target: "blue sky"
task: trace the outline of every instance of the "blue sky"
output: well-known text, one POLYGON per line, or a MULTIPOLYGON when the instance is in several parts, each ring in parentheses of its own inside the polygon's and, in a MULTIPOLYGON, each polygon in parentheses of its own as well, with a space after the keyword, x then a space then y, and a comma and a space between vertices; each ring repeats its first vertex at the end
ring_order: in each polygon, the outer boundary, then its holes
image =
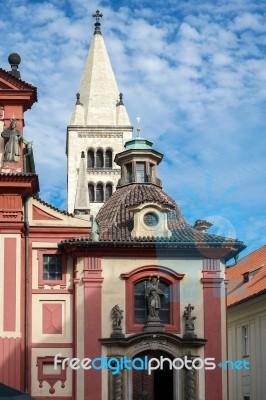
POLYGON ((22 79, 38 87, 38 102, 25 116, 26 126, 24 132, 26 139, 34 141, 34 152, 41 185, 41 198, 55 205, 65 209, 66 189, 65 135, 92 35, 94 22, 91 15, 98 7, 103 14, 102 30, 119 87, 124 94, 124 99, 132 124, 136 126, 136 116, 141 115, 142 135, 152 140, 155 148, 164 153, 165 157, 159 169, 164 189, 178 202, 188 222, 193 223, 197 219, 209 219, 214 225, 213 232, 242 239, 248 246, 247 253, 265 244, 266 210, 265 170, 266 128, 265 108, 266 104, 266 3, 262 1, 235 0, 207 1, 176 0, 130 1, 109 1, 61 0, 39 1, 7 0, 1 12, 1 26, 0 67, 9 69, 7 58, 11 52, 18 52, 22 58, 20 68, 22 79))

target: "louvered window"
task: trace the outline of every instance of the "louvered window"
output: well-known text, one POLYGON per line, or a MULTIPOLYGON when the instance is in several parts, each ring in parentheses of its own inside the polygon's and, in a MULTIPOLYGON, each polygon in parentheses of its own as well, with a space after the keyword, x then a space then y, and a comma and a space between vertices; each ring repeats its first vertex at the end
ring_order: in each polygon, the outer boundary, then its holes
POLYGON ((112 151, 108 150, 107 149, 105 156, 105 167, 108 168, 112 168, 112 151))
POLYGON ((105 195, 105 199, 106 201, 111 197, 112 193, 112 186, 111 184, 107 184, 106 187, 105 195))
POLYGON ((141 183, 145 182, 145 163, 143 162, 137 162, 136 165, 136 182, 141 183))
POLYGON ((96 187, 96 202, 102 202, 104 201, 103 194, 103 186, 102 184, 98 184, 96 187))
POLYGON ((87 167, 90 168, 94 168, 94 152, 91 150, 89 150, 87 154, 87 167))
POLYGON ((89 198, 90 202, 94 202, 95 200, 94 190, 94 186, 91 184, 89 184, 88 187, 89 194, 89 198))
POLYGON ((100 150, 99 149, 96 153, 96 167, 98 168, 102 168, 104 166, 103 159, 103 152, 100 150))
POLYGON ((126 167, 127 176, 126 178, 128 183, 131 183, 132 181, 132 164, 127 164, 126 167))

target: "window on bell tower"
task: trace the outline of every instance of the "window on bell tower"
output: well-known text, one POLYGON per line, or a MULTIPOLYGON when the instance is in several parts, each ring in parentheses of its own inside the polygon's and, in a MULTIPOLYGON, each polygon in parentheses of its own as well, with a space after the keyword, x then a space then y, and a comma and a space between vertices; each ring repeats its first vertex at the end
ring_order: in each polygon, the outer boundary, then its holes
POLYGON ((105 154, 105 167, 108 168, 112 168, 112 152, 111 150, 107 150, 105 154))
POLYGON ((90 168, 94 168, 94 151, 92 150, 88 150, 87 157, 87 167, 90 168))
POLYGON ((106 183, 105 192, 105 201, 106 201, 111 197, 112 193, 112 185, 113 184, 109 183, 107 185, 106 183))
POLYGON ((126 177, 127 183, 131 183, 132 181, 132 164, 130 163, 131 164, 126 164, 126 177))
POLYGON ((90 202, 94 202, 95 200, 94 190, 94 186, 93 184, 89 184, 88 187, 89 194, 89 198, 90 202))
POLYGON ((136 182, 141 183, 145 182, 145 163, 143 162, 137 162, 136 165, 136 182))
POLYGON ((102 150, 97 150, 96 155, 96 167, 99 168, 103 168, 104 165, 103 152, 102 150))
POLYGON ((102 202, 104 201, 103 190, 103 186, 100 182, 98 185, 97 183, 96 190, 96 202, 102 202))

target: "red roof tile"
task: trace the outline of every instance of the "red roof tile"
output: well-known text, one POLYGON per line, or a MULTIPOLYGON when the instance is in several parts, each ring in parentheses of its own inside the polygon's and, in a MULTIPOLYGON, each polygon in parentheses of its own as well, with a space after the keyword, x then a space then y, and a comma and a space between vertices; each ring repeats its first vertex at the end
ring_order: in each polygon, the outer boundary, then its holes
POLYGON ((227 305, 230 306, 234 305, 237 303, 245 301, 253 297, 260 295, 266 291, 266 245, 265 245, 238 261, 236 265, 227 268, 226 273, 227 279, 229 280, 227 301, 227 305), (244 275, 251 272, 255 273, 254 274, 248 282, 244 282, 244 275))

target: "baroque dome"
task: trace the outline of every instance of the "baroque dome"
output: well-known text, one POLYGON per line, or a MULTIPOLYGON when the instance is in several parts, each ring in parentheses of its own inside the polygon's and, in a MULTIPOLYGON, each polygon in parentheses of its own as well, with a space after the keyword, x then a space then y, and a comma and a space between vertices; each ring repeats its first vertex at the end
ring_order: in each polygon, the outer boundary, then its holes
POLYGON ((131 233, 133 226, 133 219, 134 215, 132 210, 132 206, 136 206, 147 203, 150 205, 167 207, 169 211, 168 214, 168 223, 169 229, 174 227, 176 228, 187 225, 184 217, 175 201, 159 187, 152 184, 131 184, 117 189, 107 202, 103 206, 98 213, 96 219, 99 231, 99 240, 133 240, 131 233))

